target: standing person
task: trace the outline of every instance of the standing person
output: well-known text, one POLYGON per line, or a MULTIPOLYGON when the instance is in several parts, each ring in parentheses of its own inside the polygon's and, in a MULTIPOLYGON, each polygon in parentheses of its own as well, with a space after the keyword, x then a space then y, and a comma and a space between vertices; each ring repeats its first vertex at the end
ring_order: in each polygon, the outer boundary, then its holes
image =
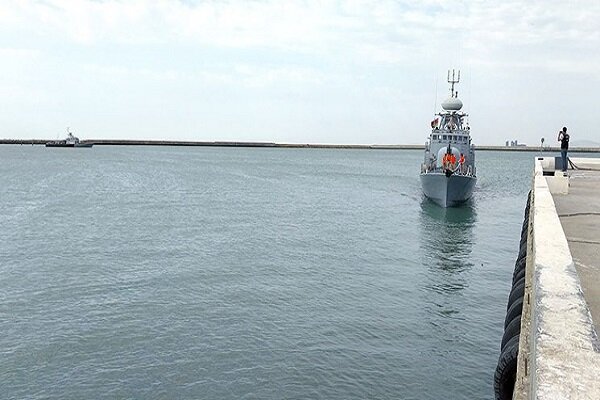
POLYGON ((452 154, 451 152, 450 157, 450 161, 452 170, 455 170, 456 168, 456 157, 453 152, 452 154))
POLYGON ((565 172, 567 171, 567 154, 569 143, 570 136, 567 133, 567 128, 563 126, 562 131, 559 131, 558 137, 558 141, 561 142, 561 149, 562 167, 562 171, 565 172))
POLYGON ((460 169, 460 171, 463 175, 465 172, 464 164, 465 162, 465 158, 463 153, 460 153, 459 163, 460 169))

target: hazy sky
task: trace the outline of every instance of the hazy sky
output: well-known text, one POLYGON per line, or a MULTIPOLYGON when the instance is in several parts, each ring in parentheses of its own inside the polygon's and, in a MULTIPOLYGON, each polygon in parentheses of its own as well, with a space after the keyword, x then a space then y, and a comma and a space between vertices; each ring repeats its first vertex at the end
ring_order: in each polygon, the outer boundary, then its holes
POLYGON ((557 130, 566 124, 574 142, 581 139, 600 141, 595 119, 600 101, 600 1, 436 1, 225 1, 125 0, 119 1, 5 0, 0 3, 0 138, 62 138, 68 125, 80 138, 157 138, 191 140, 231 140, 326 143, 424 143, 437 99, 438 105, 447 96, 446 69, 462 69, 459 94, 469 114, 475 144, 502 144, 510 138, 533 144, 543 136, 554 143, 557 130))

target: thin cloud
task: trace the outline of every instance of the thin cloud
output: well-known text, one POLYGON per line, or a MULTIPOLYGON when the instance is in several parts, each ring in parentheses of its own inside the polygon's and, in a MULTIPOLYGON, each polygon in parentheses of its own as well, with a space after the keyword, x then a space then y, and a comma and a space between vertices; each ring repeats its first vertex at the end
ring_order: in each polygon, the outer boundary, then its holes
MULTIPOLYGON (((245 139, 252 140, 257 133, 282 140, 303 141, 302 133, 312 129, 311 137, 330 142, 370 142, 370 138, 388 142, 422 142, 423 121, 427 122, 435 94, 435 80, 443 81, 446 68, 463 67, 462 93, 471 93, 478 100, 472 126, 493 118, 498 104, 513 104, 517 98, 525 109, 531 98, 530 109, 556 107, 551 97, 541 93, 544 81, 553 82, 556 92, 569 97, 572 114, 582 114, 573 131, 592 132, 594 128, 585 116, 591 112, 590 97, 600 89, 600 29, 600 3, 548 1, 451 1, 429 0, 418 2, 384 0, 376 1, 207 1, 137 0, 121 1, 17 0, 0 3, 0 36, 11 48, 0 49, 0 87, 8 87, 19 103, 0 103, 14 120, 45 111, 37 99, 50 99, 57 104, 77 110, 82 98, 102 109, 111 109, 104 86, 117 90, 121 107, 143 109, 149 100, 144 91, 169 94, 168 100, 201 111, 208 103, 211 112, 202 116, 204 125, 215 127, 214 138, 233 136, 218 119, 221 115, 239 119, 237 126, 248 128, 245 139), (307 127, 288 127, 291 109, 307 127), (267 113, 259 116, 252 99, 257 97, 267 113), (286 136, 281 127, 297 133, 286 136), (587 85, 572 83, 583 78, 587 85)), ((545 116, 529 113, 525 135, 535 136, 555 123, 545 116)), ((480 140, 503 143, 510 124, 503 122, 488 127, 480 140)), ((190 112, 177 129, 192 137, 195 114, 190 112)), ((162 124, 158 113, 145 117, 146 132, 162 124)), ((86 114, 81 117, 94 130, 94 116, 86 114)), ((169 108, 164 108, 159 115, 168 119, 169 108)), ((441 84, 438 93, 447 93, 441 84)))

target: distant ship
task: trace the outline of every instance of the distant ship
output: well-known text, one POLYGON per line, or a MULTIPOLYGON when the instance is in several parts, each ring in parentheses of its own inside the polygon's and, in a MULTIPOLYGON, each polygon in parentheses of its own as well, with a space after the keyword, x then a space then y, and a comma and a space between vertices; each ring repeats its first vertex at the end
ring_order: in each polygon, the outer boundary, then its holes
POLYGON ((467 120, 468 115, 460 111, 463 104, 453 86, 460 81, 460 70, 456 77, 453 69, 451 77, 449 70, 447 82, 451 84, 450 97, 442 102, 442 112, 438 113, 431 123, 432 130, 426 145, 420 177, 423 191, 426 197, 443 207, 453 207, 458 206, 471 198, 477 179, 476 174, 474 149, 471 143, 470 130, 467 120))
POLYGON ((66 139, 47 142, 45 145, 47 147, 80 147, 91 148, 93 145, 93 143, 80 142, 79 138, 75 137, 69 130, 69 128, 67 128, 68 135, 66 139))

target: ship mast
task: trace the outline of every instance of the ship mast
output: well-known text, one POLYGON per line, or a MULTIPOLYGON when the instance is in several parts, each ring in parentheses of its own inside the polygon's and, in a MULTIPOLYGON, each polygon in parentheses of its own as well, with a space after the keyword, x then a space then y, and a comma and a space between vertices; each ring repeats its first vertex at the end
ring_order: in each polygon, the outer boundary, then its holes
POLYGON ((458 74, 456 75, 455 76, 455 71, 453 68, 452 73, 452 80, 450 77, 450 70, 448 70, 448 73, 447 82, 451 84, 450 92, 450 97, 452 98, 456 98, 458 94, 458 93, 454 91, 454 87, 455 83, 459 83, 460 79, 460 70, 458 70, 458 74))

